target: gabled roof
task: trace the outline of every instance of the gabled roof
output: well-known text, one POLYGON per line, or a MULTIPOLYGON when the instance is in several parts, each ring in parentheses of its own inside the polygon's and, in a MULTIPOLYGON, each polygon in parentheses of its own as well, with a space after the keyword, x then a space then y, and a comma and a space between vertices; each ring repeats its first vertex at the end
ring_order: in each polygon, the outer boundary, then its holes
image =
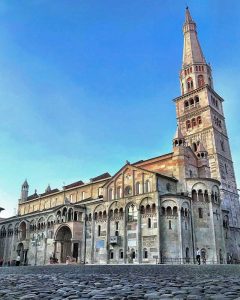
POLYGON ((80 180, 80 181, 75 182, 68 185, 66 185, 62 188, 67 189, 80 186, 85 184, 84 183, 84 182, 80 180))
POLYGON ((107 172, 104 173, 96 177, 90 179, 91 182, 99 181, 100 180, 109 178, 112 176, 107 172))
POLYGON ((59 192, 59 189, 55 188, 57 189, 54 189, 47 191, 44 193, 40 194, 41 198, 43 196, 49 195, 54 193, 59 192))
POLYGON ((175 177, 171 177, 160 173, 158 172, 153 171, 140 167, 137 166, 129 163, 128 161, 121 169, 112 176, 111 180, 110 180, 103 185, 104 186, 106 186, 111 183, 113 179, 119 175, 124 169, 129 167, 133 169, 140 170, 145 172, 154 174, 162 177, 167 178, 174 181, 178 181, 175 177))
POLYGON ((35 199, 39 197, 39 196, 35 191, 35 193, 27 197, 27 201, 29 201, 35 199))

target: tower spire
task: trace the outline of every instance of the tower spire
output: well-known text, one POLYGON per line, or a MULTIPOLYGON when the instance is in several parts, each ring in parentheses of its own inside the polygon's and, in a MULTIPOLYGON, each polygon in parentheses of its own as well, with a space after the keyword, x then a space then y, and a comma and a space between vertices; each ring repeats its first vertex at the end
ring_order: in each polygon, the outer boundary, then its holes
POLYGON ((191 16, 190 11, 188 7, 186 7, 185 16, 185 21, 183 26, 184 42, 183 50, 182 69, 180 74, 180 78, 182 94, 193 91, 193 90, 206 84, 212 87, 212 82, 211 67, 207 64, 202 51, 198 38, 196 28, 196 24, 191 16))
POLYGON ((200 44, 197 36, 196 25, 191 16, 189 8, 187 6, 185 13, 185 22, 183 27, 184 39, 183 60, 183 67, 189 65, 193 63, 201 63, 205 64, 206 63, 200 44))

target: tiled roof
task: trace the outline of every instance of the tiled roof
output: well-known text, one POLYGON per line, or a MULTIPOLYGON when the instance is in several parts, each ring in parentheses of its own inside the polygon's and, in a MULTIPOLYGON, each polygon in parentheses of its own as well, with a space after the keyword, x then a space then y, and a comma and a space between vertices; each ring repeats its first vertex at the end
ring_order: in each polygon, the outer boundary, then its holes
POLYGON ((40 196, 36 193, 33 194, 27 197, 27 201, 35 199, 39 197, 40 196))
POLYGON ((96 177, 90 179, 91 182, 94 182, 99 180, 106 179, 112 176, 107 172, 105 173, 104 173, 96 177))
POLYGON ((59 192, 59 189, 55 188, 57 189, 53 189, 42 194, 40 194, 40 196, 44 196, 58 192, 59 192))
POLYGON ((80 181, 75 182, 68 185, 65 185, 64 188, 67 189, 75 187, 80 186, 84 184, 84 182, 80 180, 80 181))

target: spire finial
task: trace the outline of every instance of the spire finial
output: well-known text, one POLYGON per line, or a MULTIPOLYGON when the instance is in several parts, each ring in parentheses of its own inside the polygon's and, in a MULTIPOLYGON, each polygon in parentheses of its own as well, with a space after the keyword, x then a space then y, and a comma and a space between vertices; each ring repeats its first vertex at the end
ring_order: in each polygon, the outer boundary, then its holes
POLYGON ((185 19, 185 23, 188 23, 193 22, 189 9, 188 5, 187 7, 186 5, 185 19))

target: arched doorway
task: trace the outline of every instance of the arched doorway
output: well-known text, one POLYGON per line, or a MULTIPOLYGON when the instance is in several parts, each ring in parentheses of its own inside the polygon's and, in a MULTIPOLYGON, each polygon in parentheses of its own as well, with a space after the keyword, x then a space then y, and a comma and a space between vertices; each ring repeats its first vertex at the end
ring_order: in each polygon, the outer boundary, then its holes
POLYGON ((67 226, 65 225, 61 227, 57 231, 55 239, 56 244, 55 249, 55 257, 59 259, 60 263, 65 263, 66 261, 66 257, 68 256, 72 256, 71 249, 71 244, 72 234, 71 229, 67 226))

